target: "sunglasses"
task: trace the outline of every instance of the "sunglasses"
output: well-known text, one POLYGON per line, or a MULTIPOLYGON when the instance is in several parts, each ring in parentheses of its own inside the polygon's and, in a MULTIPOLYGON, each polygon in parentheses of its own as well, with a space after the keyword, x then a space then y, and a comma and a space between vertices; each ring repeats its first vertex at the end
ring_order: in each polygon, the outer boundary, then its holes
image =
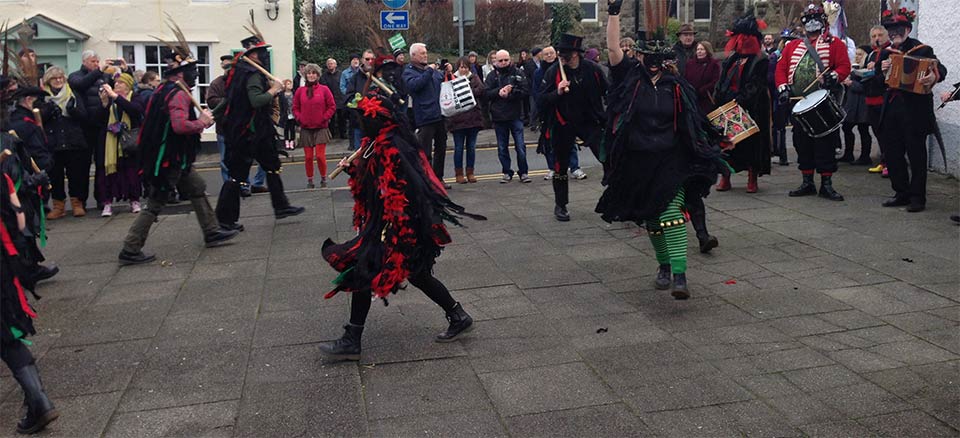
POLYGON ((506 63, 511 61, 508 59, 499 59, 501 60, 497 60, 496 62, 502 63, 506 63))
POLYGON ((362 58, 366 61, 371 61, 375 59, 376 58, 370 57, 364 57, 366 58, 362 58))

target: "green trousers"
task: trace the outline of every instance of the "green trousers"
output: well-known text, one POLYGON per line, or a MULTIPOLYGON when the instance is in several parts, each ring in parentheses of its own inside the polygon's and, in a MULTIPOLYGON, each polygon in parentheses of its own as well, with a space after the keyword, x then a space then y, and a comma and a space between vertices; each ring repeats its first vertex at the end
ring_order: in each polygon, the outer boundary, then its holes
MULTIPOLYGON (((192 167, 178 172, 170 172, 168 179, 171 187, 175 186, 180 194, 189 198, 200 226, 205 236, 217 231, 219 227, 215 214, 205 194, 206 184, 192 167)), ((141 251, 149 234, 151 227, 166 204, 169 196, 169 191, 152 190, 145 207, 139 214, 131 226, 125 239, 123 249, 128 252, 136 253, 141 251)))
POLYGON ((680 188, 677 194, 660 216, 659 221, 650 221, 646 223, 649 236, 655 250, 657 262, 661 265, 670 265, 672 273, 676 274, 685 273, 687 266, 687 241, 686 218, 681 208, 685 203, 685 196, 684 189, 680 188))

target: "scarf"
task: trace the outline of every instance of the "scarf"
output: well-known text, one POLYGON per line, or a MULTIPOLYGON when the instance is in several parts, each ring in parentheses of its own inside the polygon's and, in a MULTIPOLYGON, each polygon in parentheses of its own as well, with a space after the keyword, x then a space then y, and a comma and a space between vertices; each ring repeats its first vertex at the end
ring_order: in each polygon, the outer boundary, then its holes
MULTIPOLYGON (((109 108, 109 116, 107 124, 107 133, 105 141, 105 152, 104 156, 105 174, 109 175, 117 172, 117 166, 119 159, 123 157, 123 152, 120 146, 120 136, 124 130, 129 130, 132 126, 129 115, 122 110, 114 101, 109 108), (118 123, 119 121, 123 125, 120 130, 113 132, 110 127, 118 123)), ((129 102, 132 92, 124 96, 129 102)))
POLYGON ((63 87, 55 94, 49 85, 44 85, 44 89, 51 97, 48 99, 59 106, 63 115, 68 117, 67 105, 70 99, 74 96, 71 87, 65 83, 63 87))

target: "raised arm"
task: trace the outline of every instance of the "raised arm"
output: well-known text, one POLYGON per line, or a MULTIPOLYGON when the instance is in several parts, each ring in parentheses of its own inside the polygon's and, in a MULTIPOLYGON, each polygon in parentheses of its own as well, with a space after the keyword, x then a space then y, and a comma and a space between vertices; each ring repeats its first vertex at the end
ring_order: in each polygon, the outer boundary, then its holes
POLYGON ((623 60, 624 54, 619 45, 620 35, 620 28, 619 15, 623 0, 608 0, 608 15, 607 34, 606 38, 609 62, 610 66, 616 66, 623 60))

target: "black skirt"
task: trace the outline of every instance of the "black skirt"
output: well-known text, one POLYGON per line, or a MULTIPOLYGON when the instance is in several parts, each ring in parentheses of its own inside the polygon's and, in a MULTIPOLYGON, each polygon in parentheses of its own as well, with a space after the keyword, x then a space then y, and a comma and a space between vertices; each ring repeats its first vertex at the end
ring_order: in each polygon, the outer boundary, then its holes
POLYGON ((687 157, 677 147, 666 150, 658 151, 635 151, 625 150, 613 161, 607 187, 594 210, 607 222, 641 222, 659 219, 669 203, 676 195, 679 189, 691 176, 687 157))

